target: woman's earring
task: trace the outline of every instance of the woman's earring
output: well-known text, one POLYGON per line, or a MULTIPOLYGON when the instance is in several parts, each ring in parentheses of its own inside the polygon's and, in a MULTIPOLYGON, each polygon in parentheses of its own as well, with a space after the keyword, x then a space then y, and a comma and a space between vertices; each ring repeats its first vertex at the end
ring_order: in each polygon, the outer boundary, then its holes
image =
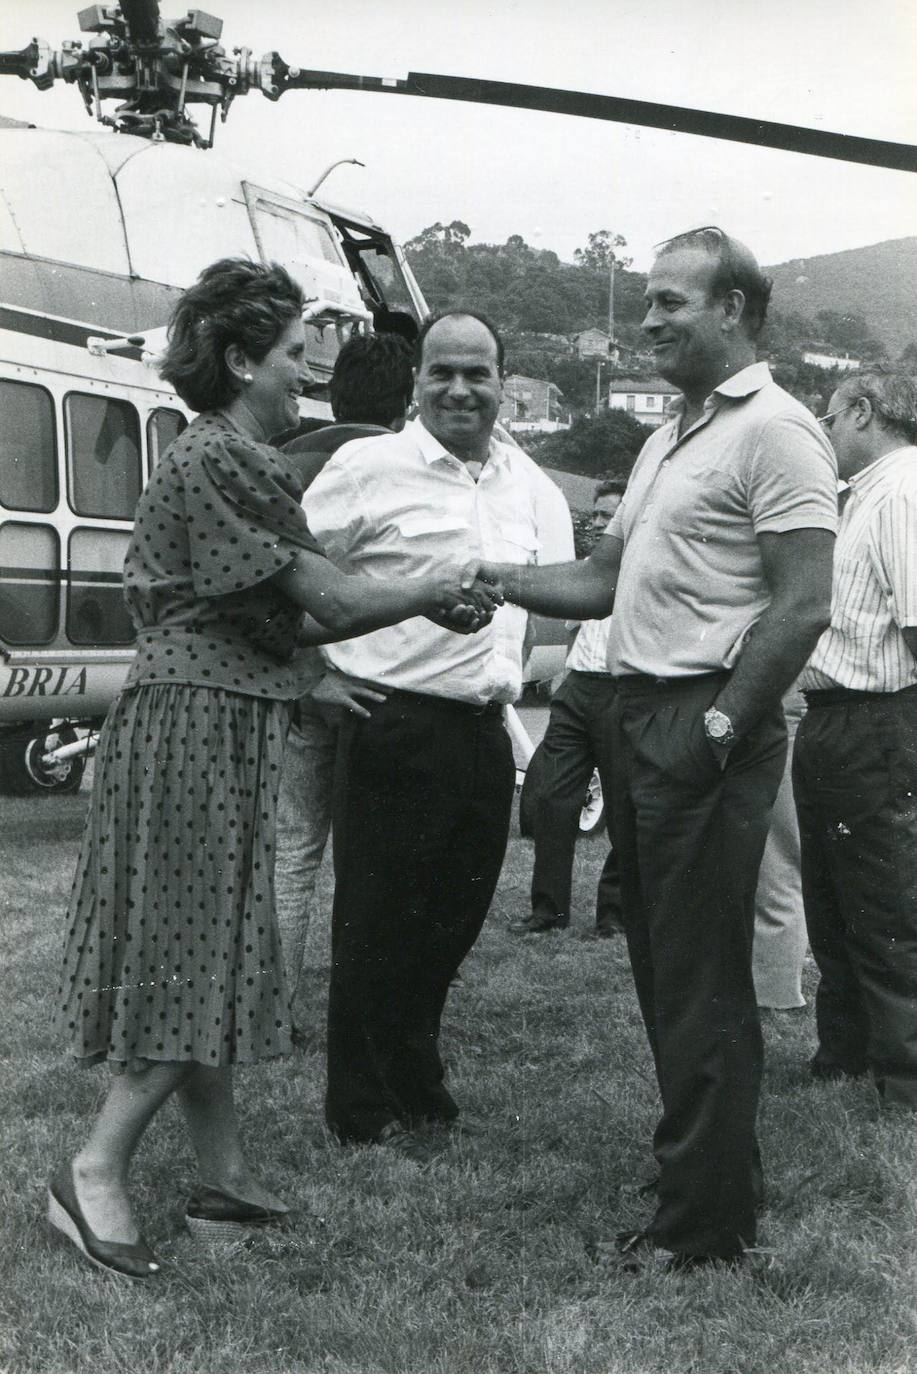
POLYGON ((244 383, 249 384, 253 383, 253 375, 249 372, 245 372, 242 379, 244 383))

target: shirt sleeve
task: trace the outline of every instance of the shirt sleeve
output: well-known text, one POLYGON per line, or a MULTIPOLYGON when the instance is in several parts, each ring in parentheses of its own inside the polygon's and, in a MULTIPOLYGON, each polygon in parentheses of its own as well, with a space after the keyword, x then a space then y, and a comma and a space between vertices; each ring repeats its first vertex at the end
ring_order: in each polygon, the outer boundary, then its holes
MULTIPOLYGON (((302 504, 311 530, 320 541, 327 554, 337 561, 344 562, 357 545, 366 503, 353 473, 342 457, 336 454, 324 467, 308 488, 302 504)), ((339 451, 344 455, 349 444, 339 451)))
POLYGON ((566 499, 558 486, 540 472, 535 494, 535 515, 539 545, 537 560, 539 565, 572 561, 575 557, 575 549, 572 520, 566 499))
POLYGON ((779 533, 802 528, 818 528, 836 532, 838 522, 837 503, 837 471, 833 450, 814 422, 810 423, 805 415, 789 412, 769 418, 762 427, 752 458, 749 480, 749 507, 756 533, 769 532, 779 533))
POLYGON ((192 577, 195 591, 200 597, 214 597, 244 590, 268 579, 290 563, 300 548, 322 555, 321 545, 313 538, 298 499, 296 480, 272 449, 211 429, 202 443, 198 462, 181 463, 192 577))
POLYGON ((876 517, 869 546, 876 573, 888 596, 889 610, 897 625, 902 628, 917 627, 917 485, 913 488, 896 495, 884 503, 876 517))

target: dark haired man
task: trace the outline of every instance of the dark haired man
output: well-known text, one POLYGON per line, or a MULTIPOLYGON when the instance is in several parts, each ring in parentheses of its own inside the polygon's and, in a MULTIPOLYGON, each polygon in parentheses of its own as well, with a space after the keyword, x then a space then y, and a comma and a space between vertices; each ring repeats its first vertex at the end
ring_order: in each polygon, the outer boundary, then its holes
MULTIPOLYGON (((326 1115, 331 1128, 342 1140, 378 1140, 425 1121, 449 1123, 460 1109, 445 1086, 438 1044, 440 1022, 451 979, 481 931, 503 860, 515 777, 511 746, 503 724, 503 704, 519 696, 526 615, 516 607, 504 607, 478 635, 460 636, 425 618, 406 622, 402 631, 335 646, 327 655, 335 666, 387 693, 368 716, 348 715, 342 729, 334 802, 335 891, 329 1007, 326 1115)), ((332 458, 305 497, 310 527, 332 558, 350 571, 405 579, 451 555, 500 559, 514 566, 572 556, 572 525, 563 495, 521 450, 492 438, 502 392, 502 344, 490 323, 460 310, 428 320, 421 333, 414 385, 420 415, 399 434, 349 444, 332 458)))
POLYGON ((878 367, 847 376, 832 396, 823 425, 836 452, 840 477, 846 482, 835 562, 831 623, 818 642, 801 678, 808 710, 798 731, 793 762, 793 782, 800 824, 803 896, 810 943, 821 977, 816 996, 818 1048, 811 1066, 814 1077, 833 1078, 871 1071, 883 1105, 917 1109, 917 385, 913 379, 878 367))
POLYGON ((787 746, 780 696, 796 677, 828 620, 836 497, 834 456, 809 412, 772 382, 766 363, 755 363, 755 342, 771 289, 749 250, 717 228, 704 228, 663 244, 648 276, 644 325, 660 374, 683 391, 683 402, 644 445, 610 528, 588 559, 554 570, 483 566, 483 576, 504 577, 506 598, 544 614, 594 616, 613 611, 608 664, 616 679, 616 753, 612 796, 626 934, 640 1005, 656 1064, 663 1111, 654 1139, 659 1174, 656 1214, 648 1229, 620 1238, 629 1266, 662 1252, 671 1267, 737 1260, 755 1241, 761 1180, 755 1128, 763 1055, 751 964, 755 883, 787 746))
MULTIPOLYGON (((529 809, 534 849, 530 914, 510 927, 513 934, 540 934, 569 926, 574 851, 583 799, 594 770, 598 768, 605 798, 611 795, 613 679, 607 668, 607 647, 610 617, 579 624, 567 659, 565 679, 552 697, 547 729, 527 768, 521 804, 529 809)), ((597 889, 595 933, 601 939, 622 931, 617 855, 613 846, 606 859, 597 889)), ((594 544, 602 537, 622 499, 627 482, 619 479, 601 481, 594 493, 590 532, 594 544)), ((611 807, 605 803, 606 822, 611 840, 611 807)))
MULTIPOLYGON (((291 1001, 295 999, 302 968, 312 898, 331 823, 331 791, 341 712, 365 715, 386 695, 376 686, 350 677, 326 663, 326 672, 307 695, 297 701, 287 740, 278 802, 275 873, 275 904, 291 1001)), ((352 336, 340 349, 331 379, 330 396, 335 423, 305 433, 285 444, 282 451, 296 458, 298 469, 307 488, 341 445, 358 438, 395 432, 403 427, 413 388, 411 345, 391 332, 352 336)))

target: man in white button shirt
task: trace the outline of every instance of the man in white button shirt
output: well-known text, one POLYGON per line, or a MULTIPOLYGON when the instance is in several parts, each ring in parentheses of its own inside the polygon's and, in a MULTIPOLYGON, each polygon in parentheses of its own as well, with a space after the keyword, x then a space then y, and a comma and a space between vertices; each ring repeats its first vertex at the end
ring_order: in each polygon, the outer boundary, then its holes
POLYGON ((794 753, 793 782, 800 823, 803 895, 810 944, 821 975, 815 1001, 819 1043, 811 1067, 814 1077, 835 1078, 871 1070, 883 1105, 917 1109, 917 446, 917 386, 912 378, 873 367, 848 376, 835 391, 822 421, 837 455, 839 476, 846 481, 834 565, 831 623, 818 642, 800 680, 809 708, 799 729, 794 753))
MULTIPOLYGON (((333 815, 336 882, 329 1007, 326 1118, 341 1140, 373 1141, 426 1121, 450 1123, 460 1109, 446 1088, 438 1046, 440 1021, 450 982, 481 930, 504 857, 515 776, 511 746, 503 724, 503 706, 520 695, 526 613, 505 605, 477 635, 459 635, 427 619, 412 619, 393 629, 328 647, 334 668, 389 690, 368 719, 349 717, 342 726, 333 815)), ((522 451, 491 437, 502 395, 503 345, 488 321, 469 312, 453 312, 427 321, 418 338, 415 392, 420 415, 399 434, 345 444, 311 485, 304 502, 312 532, 342 569, 387 579, 416 576, 450 558, 497 559, 514 565, 568 559, 573 555, 572 525, 563 495, 522 451)))

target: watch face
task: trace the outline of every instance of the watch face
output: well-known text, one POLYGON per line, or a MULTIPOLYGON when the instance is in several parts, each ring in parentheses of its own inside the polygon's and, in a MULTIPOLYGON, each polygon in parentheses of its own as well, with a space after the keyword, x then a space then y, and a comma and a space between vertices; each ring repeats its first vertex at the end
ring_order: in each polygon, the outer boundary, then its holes
POLYGON ((722 713, 712 709, 705 719, 706 730, 709 737, 718 740, 728 737, 731 733, 731 721, 722 713))

